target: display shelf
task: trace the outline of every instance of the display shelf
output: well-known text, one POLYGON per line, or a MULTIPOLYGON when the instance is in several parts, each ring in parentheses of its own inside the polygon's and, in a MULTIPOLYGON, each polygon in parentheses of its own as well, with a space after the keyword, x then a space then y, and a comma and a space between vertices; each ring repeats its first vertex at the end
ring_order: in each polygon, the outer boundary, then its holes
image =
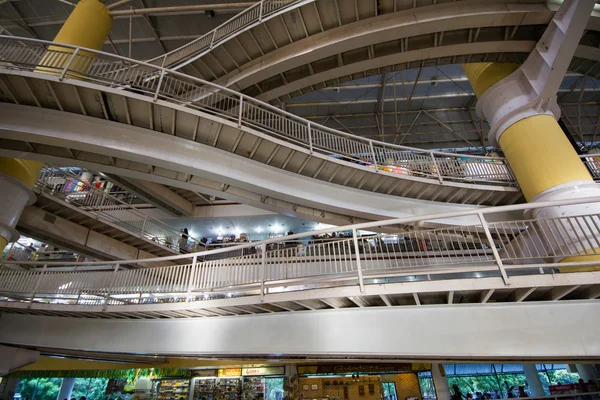
POLYGON ((244 385, 250 385, 254 390, 254 395, 253 400, 263 400, 265 397, 265 379, 262 377, 244 377, 244 385))
POLYGON ((189 380, 179 379, 169 379, 165 380, 160 380, 157 389, 156 400, 187 400, 189 393, 189 380))
POLYGON ((240 378, 220 378, 217 384, 223 392, 227 393, 227 400, 241 400, 241 382, 240 378))
POLYGON ((196 379, 194 382, 194 395, 193 400, 213 400, 213 393, 216 381, 213 379, 196 379))

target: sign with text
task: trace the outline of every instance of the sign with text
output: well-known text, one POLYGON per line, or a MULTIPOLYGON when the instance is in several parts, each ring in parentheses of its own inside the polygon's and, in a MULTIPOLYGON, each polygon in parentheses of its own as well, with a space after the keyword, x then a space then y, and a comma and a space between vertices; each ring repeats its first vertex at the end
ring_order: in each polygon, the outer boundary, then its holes
POLYGON ((218 377, 240 377, 242 372, 241 368, 226 368, 224 369, 219 369, 218 372, 218 377))
POLYGON ((298 374, 327 374, 350 373, 382 373, 407 372, 431 370, 431 364, 392 363, 387 364, 351 364, 329 365, 307 366, 298 366, 298 374))
POLYGON ((280 375, 285 375, 285 367, 257 367, 255 368, 242 368, 242 376, 259 376, 280 375))
POLYGON ((192 370, 191 372, 191 376, 194 377, 214 377, 218 376, 218 370, 214 369, 201 369, 199 370, 192 370))
POLYGON ((566 394, 575 393, 579 390, 579 385, 577 384, 564 384, 560 385, 552 385, 548 386, 551 395, 558 394, 566 394))

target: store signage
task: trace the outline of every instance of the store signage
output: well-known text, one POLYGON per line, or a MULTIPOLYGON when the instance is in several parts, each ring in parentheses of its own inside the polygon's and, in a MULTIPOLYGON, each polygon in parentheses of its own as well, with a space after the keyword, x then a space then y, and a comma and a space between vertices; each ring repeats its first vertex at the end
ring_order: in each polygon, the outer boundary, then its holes
POLYGON ((224 369, 219 369, 218 372, 218 377, 237 377, 241 376, 242 371, 241 368, 228 368, 224 369))
POLYGON ((280 375, 285 375, 285 367, 257 367, 255 368, 242 368, 242 376, 259 376, 280 375))
POLYGON ((551 395, 558 394, 566 394, 575 393, 579 389, 579 385, 577 384, 563 384, 561 385, 549 385, 548 388, 550 392, 551 395))
POLYGON ((298 366, 298 374, 329 374, 352 373, 380 373, 403 372, 407 372, 431 370, 431 364, 390 363, 392 364, 353 364, 331 365, 305 366, 298 366))
POLYGON ((218 376, 218 370, 216 369, 201 369, 199 370, 192 370, 191 372, 191 376, 194 377, 214 377, 218 376))

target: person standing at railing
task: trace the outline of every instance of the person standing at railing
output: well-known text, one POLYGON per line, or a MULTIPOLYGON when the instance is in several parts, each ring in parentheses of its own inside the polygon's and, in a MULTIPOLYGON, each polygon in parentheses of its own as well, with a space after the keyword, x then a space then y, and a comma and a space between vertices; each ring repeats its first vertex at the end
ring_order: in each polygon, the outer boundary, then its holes
POLYGON ((186 228, 185 228, 181 230, 181 236, 179 240, 179 250, 182 254, 187 252, 187 246, 189 235, 188 229, 186 228))

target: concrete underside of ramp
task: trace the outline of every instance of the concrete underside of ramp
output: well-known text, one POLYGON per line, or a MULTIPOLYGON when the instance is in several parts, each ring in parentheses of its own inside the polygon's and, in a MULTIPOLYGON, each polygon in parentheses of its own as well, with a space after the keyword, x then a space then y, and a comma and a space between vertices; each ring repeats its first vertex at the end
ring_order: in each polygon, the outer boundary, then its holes
POLYGON ((51 349, 138 354, 214 356, 218 357, 257 356, 290 357, 296 356, 319 357, 389 357, 423 359, 446 359, 495 360, 508 359, 533 360, 600 359, 600 320, 594 316, 600 315, 600 301, 570 301, 565 303, 543 302, 538 303, 438 306, 316 311, 245 316, 170 320, 120 320, 68 318, 11 314, 3 314, 0 319, 0 343, 51 349))
MULTIPOLYGON (((174 173, 190 174, 224 183, 266 196, 345 215, 373 220, 388 218, 398 218, 463 210, 474 207, 469 205, 443 203, 374 193, 322 181, 276 168, 212 147, 137 127, 64 112, 16 105, 0 104, 0 138, 30 141, 34 143, 91 152, 98 155, 122 158, 132 164, 145 163, 163 168, 174 173)), ((113 166, 97 166, 104 172, 118 173, 122 175, 151 180, 155 178, 130 168, 113 166)), ((443 223, 467 224, 476 223, 475 219, 457 217, 454 221, 447 220, 443 223)), ((27 157, 23 154, 2 154, 6 156, 27 157)), ((266 205, 258 202, 250 205, 262 208, 266 205)), ((74 161, 71 163, 89 167, 94 166, 74 161)), ((227 193, 214 193, 227 199, 227 193)), ((233 198, 230 200, 243 202, 243 199, 233 198)))

